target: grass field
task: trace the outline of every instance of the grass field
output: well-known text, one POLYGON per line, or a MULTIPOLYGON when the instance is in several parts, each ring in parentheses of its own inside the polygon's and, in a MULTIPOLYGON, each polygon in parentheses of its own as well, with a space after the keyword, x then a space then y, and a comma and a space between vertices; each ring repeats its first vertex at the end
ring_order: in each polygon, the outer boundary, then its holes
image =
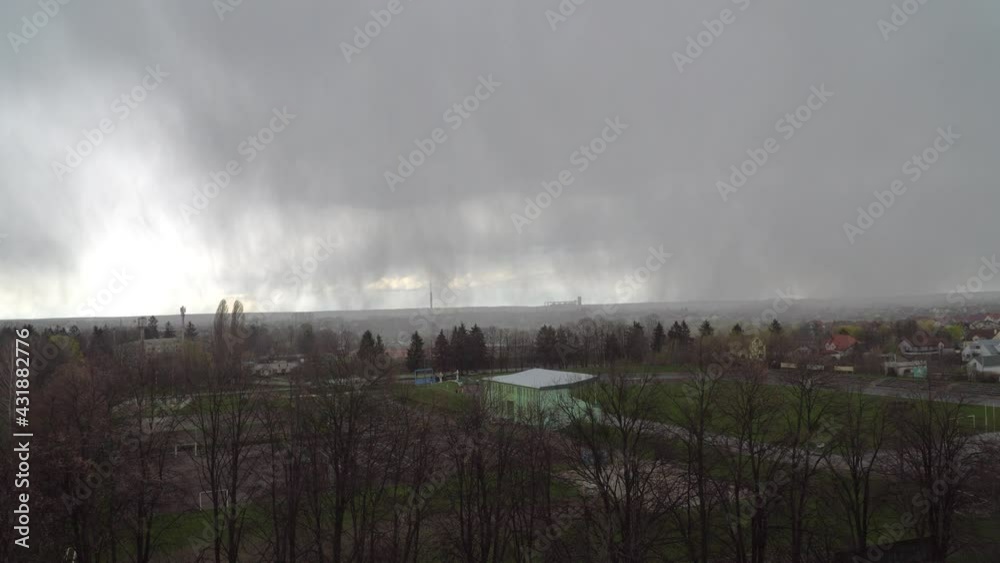
MULTIPOLYGON (((678 381, 657 383, 648 389, 657 408, 652 417, 656 422, 673 423, 680 420, 684 403, 690 400, 687 395, 688 383, 678 381)), ((991 407, 977 405, 962 405, 960 417, 968 421, 968 429, 975 432, 1000 431, 1000 422, 994 419, 991 407)), ((822 390, 819 395, 826 404, 828 414, 835 419, 851 405, 849 401, 859 401, 859 395, 835 390, 822 390)), ((767 388, 775 393, 781 411, 777 420, 793 420, 796 397, 794 388, 775 385, 767 388)), ((912 399, 873 395, 863 395, 864 400, 868 400, 879 406, 894 404, 916 403, 917 399, 912 399)), ((713 414, 709 429, 717 433, 727 433, 727 428, 722 416, 724 412, 721 406, 713 414)), ((721 404, 725 397, 735 392, 738 383, 730 381, 720 381, 717 400, 721 404)), ((775 428, 772 437, 776 437, 780 434, 781 428, 775 428)))
POLYGON ((395 389, 400 400, 409 403, 429 407, 450 414, 459 414, 465 411, 472 403, 472 399, 467 395, 461 393, 457 384, 453 382, 417 386, 403 383, 398 384, 395 389))

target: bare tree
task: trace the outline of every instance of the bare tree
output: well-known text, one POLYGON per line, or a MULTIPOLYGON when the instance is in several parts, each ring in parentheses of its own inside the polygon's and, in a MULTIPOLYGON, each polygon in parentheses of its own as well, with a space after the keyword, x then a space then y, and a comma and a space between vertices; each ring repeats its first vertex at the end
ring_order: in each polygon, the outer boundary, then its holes
POLYGON ((845 406, 838 414, 837 421, 826 430, 831 436, 831 455, 826 458, 826 464, 833 477, 832 495, 842 511, 851 533, 851 544, 856 551, 866 548, 873 517, 877 511, 872 489, 872 478, 876 475, 885 454, 885 445, 890 429, 890 423, 885 402, 879 398, 872 397, 859 392, 851 392, 845 396, 845 406))
POLYGON ((448 498, 448 521, 439 530, 449 552, 457 560, 465 562, 497 563, 507 560, 512 506, 514 464, 517 451, 516 429, 512 421, 492 419, 487 400, 481 400, 460 417, 451 421, 447 428, 448 441, 453 445, 445 453, 450 473, 455 483, 454 488, 448 498))
POLYGON ((750 365, 745 372, 732 380, 731 386, 726 388, 719 406, 723 423, 723 434, 715 439, 722 453, 728 481, 720 481, 719 498, 729 517, 728 533, 732 555, 738 563, 762 563, 766 562, 771 516, 780 498, 780 490, 789 480, 784 468, 786 449, 774 431, 780 429, 782 400, 778 391, 766 383, 766 369, 761 365, 750 365))
POLYGON ((121 526, 124 533, 121 543, 128 544, 124 552, 128 560, 138 563, 147 563, 153 560, 163 543, 163 527, 178 521, 181 514, 166 515, 164 506, 168 497, 176 492, 177 486, 168 458, 173 433, 177 428, 179 420, 174 411, 175 402, 170 395, 154 384, 157 378, 151 373, 148 364, 129 371, 124 396, 125 402, 119 405, 117 418, 122 427, 119 431, 125 446, 118 452, 120 462, 115 469, 114 479, 118 496, 121 500, 115 515, 115 526, 121 526), (164 516, 159 528, 155 526, 157 516, 164 516))
MULTIPOLYGON (((806 560, 810 547, 807 542, 817 529, 815 505, 813 501, 817 475, 823 468, 831 447, 831 437, 828 431, 832 423, 833 409, 832 395, 825 389, 826 377, 821 373, 806 368, 791 375, 786 387, 790 408, 785 409, 785 439, 788 482, 782 487, 785 497, 791 535, 790 556, 792 563, 801 563, 806 560)), ((772 334, 777 338, 781 334, 772 334)))
POLYGON ((597 561, 634 562, 665 556, 666 549, 673 539, 669 534, 665 523, 679 501, 686 477, 669 464, 655 446, 657 438, 662 436, 662 429, 654 421, 660 412, 651 376, 629 380, 619 374, 602 378, 583 393, 584 402, 570 401, 562 408, 571 442, 565 451, 566 461, 574 483, 584 491, 584 519, 591 555, 597 561))
POLYGON ((546 526, 554 524, 554 513, 552 489, 556 481, 553 472, 555 464, 553 426, 551 418, 544 409, 536 408, 525 414, 517 434, 516 458, 514 465, 512 489, 519 492, 512 496, 511 515, 511 547, 516 561, 525 563, 532 560, 531 555, 537 546, 540 530, 546 526))
POLYGON ((687 483, 688 491, 677 512, 678 528, 683 535, 689 559, 702 563, 708 563, 712 536, 711 520, 717 501, 711 481, 709 458, 712 452, 710 429, 719 393, 719 375, 712 370, 708 372, 699 372, 691 379, 682 384, 681 393, 670 396, 672 404, 672 422, 681 429, 676 435, 684 450, 688 479, 687 483))
POLYGON ((304 411, 309 408, 308 400, 303 398, 301 388, 292 387, 287 402, 276 396, 269 398, 263 405, 261 417, 267 444, 263 455, 266 461, 266 469, 263 473, 264 477, 270 525, 268 536, 264 539, 261 551, 264 558, 273 561, 293 563, 298 560, 302 551, 298 534, 304 494, 305 468, 308 443, 304 433, 311 431, 305 423, 307 416, 304 411))
POLYGON ((220 563, 224 558, 231 563, 239 561, 247 519, 248 502, 254 494, 258 485, 253 448, 259 436, 260 392, 252 382, 242 381, 224 387, 215 380, 209 389, 194 398, 189 432, 198 449, 199 455, 192 458, 197 465, 200 484, 211 503, 211 534, 212 550, 216 563, 220 563))
POLYGON ((966 402, 962 399, 955 403, 943 402, 929 394, 909 402, 896 417, 895 442, 899 482, 916 485, 915 497, 912 490, 903 498, 912 499, 910 509, 915 517, 917 531, 930 537, 930 560, 936 563, 944 561, 954 548, 954 519, 956 511, 963 503, 964 495, 975 467, 986 450, 971 432, 964 409, 966 402))

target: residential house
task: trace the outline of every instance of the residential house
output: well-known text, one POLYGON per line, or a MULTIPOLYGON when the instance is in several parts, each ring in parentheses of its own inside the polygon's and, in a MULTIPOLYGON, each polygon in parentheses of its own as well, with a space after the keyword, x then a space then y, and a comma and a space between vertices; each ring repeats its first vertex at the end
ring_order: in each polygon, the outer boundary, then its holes
POLYGON ((900 342, 899 347, 900 353, 905 356, 928 355, 938 354, 943 355, 944 351, 950 347, 946 339, 935 337, 929 338, 926 337, 922 338, 917 338, 913 339, 905 338, 900 342))
POLYGON ((988 356, 995 356, 1000 355, 1000 340, 977 340, 964 343, 962 351, 962 361, 969 362, 977 357, 988 356))
POLYGON ((836 334, 831 336, 829 340, 825 343, 824 348, 825 353, 839 359, 852 353, 859 342, 855 337, 845 334, 836 334))
POLYGON ((968 363, 967 368, 970 375, 983 375, 985 374, 997 376, 1000 381, 1000 355, 992 355, 990 356, 982 356, 974 358, 968 363))
POLYGON ((966 331, 965 336, 965 340, 970 341, 1000 339, 997 335, 1000 335, 1000 331, 992 329, 971 329, 966 331))

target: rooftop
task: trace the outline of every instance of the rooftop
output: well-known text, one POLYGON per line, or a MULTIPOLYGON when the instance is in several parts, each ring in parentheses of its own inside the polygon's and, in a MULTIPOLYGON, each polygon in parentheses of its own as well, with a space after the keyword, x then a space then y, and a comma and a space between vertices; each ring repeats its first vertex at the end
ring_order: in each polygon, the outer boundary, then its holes
POLYGON ((849 335, 841 334, 836 334, 831 336, 831 337, 827 344, 827 347, 842 352, 846 351, 858 343, 858 340, 849 335))
POLYGON ((571 385, 584 382, 596 378, 594 375, 534 368, 514 374, 487 378, 491 381, 537 389, 553 388, 571 385))
POLYGON ((992 356, 1000 354, 1000 341, 996 340, 979 340, 967 344, 973 351, 978 351, 985 356, 992 356))
POLYGON ((978 362, 984 367, 995 367, 1000 366, 1000 356, 992 355, 994 356, 986 356, 978 358, 978 362))

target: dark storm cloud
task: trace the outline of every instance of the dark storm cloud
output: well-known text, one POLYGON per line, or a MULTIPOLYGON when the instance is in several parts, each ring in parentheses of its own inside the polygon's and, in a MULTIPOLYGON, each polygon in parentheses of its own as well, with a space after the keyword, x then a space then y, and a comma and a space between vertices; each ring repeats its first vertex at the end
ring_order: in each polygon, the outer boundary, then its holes
MULTIPOLYGON (((536 304, 549 299, 616 300, 615 284, 660 244, 675 256, 634 299, 757 299, 794 284, 805 297, 942 291, 974 274, 978 258, 996 253, 995 101, 996 9, 929 1, 885 39, 878 20, 891 21, 893 2, 770 3, 754 0, 673 3, 586 1, 562 22, 545 15, 560 2, 453 3, 440 0, 403 0, 391 21, 346 61, 343 46, 391 3, 245 2, 219 17, 213 3, 95 2, 71 0, 27 41, 0 50, 4 128, 0 158, 2 214, 0 317, 70 314, 123 262, 145 273, 133 288, 138 300, 109 304, 109 312, 135 313, 188 303, 192 310, 206 310, 223 294, 259 302, 281 290, 287 309, 423 305, 426 279, 469 284, 459 304, 536 304), (908 181, 908 190, 851 245, 843 228, 898 177, 908 181), (937 128, 950 126, 962 136, 917 182, 909 182, 901 167, 933 142, 937 128), (716 186, 771 136, 781 145, 736 194, 723 201, 716 186), (106 118, 115 128, 68 176, 58 179, 52 165, 106 118), (448 137, 393 192, 384 178, 439 127, 448 137), (785 141, 775 124, 824 84, 834 95, 785 141), (519 233, 514 220, 565 169, 574 180, 519 233), (601 136, 606 120, 617 118, 629 127, 582 171, 575 152, 601 136), (122 119, 114 100, 135 91, 151 64, 169 75, 122 119), (271 124, 275 109, 295 116, 251 162, 240 145, 271 124), (241 171, 196 214, 185 213, 205 183, 235 160, 241 171), (447 113, 490 77, 500 85, 453 129, 447 113), (333 251, 305 276, 296 273, 322 240, 334 240, 333 251), (708 29, 718 34, 679 72, 676 60, 708 29), (715 23, 728 8, 733 23, 715 23)), ((0 6, 2 30, 18 34, 40 4, 21 0, 0 6)))

